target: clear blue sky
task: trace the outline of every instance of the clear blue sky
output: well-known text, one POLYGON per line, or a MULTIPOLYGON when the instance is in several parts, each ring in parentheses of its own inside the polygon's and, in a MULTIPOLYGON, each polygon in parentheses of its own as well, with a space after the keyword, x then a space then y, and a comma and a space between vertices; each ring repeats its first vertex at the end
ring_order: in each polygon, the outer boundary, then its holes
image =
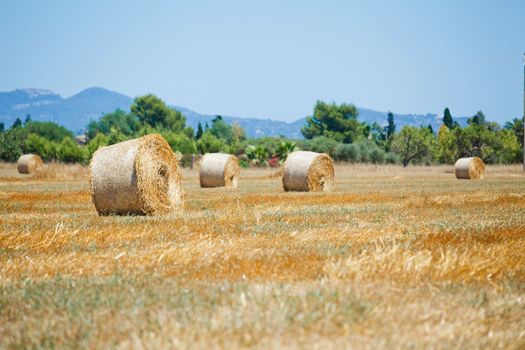
POLYGON ((152 92, 169 103, 187 107, 199 112, 288 120, 294 120, 311 113, 316 100, 354 103, 359 106, 402 113, 441 113, 447 105, 454 115, 471 115, 481 108, 489 119, 501 122, 523 115, 523 53, 525 49, 525 1, 256 1, 36 1, 1 1, 0 9, 0 91, 29 87, 47 88, 67 97, 89 86, 100 86, 134 96, 152 92))

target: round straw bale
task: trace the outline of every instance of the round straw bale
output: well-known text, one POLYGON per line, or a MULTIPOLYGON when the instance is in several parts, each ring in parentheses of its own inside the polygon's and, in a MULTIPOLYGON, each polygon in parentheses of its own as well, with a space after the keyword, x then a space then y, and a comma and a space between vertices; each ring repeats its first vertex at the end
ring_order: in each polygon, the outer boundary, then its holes
POLYGON ((465 158, 461 158, 456 161, 455 166, 455 174, 457 179, 482 179, 484 174, 485 168, 485 164, 480 158, 476 157, 469 157, 465 158))
POLYGON ((24 174, 28 174, 35 173, 41 166, 42 168, 43 163, 42 159, 37 155, 33 154, 25 154, 21 156, 20 157, 17 162, 17 169, 19 173, 24 174))
POLYGON ((304 151, 297 151, 288 155, 287 159, 284 166, 284 173, 282 178, 283 186, 285 191, 310 191, 314 192, 321 191, 330 191, 333 185, 335 173, 332 160, 327 154, 304 151))
POLYGON ((139 138, 100 148, 95 152, 90 163, 90 179, 92 198, 94 204, 99 215, 111 215, 144 214, 149 215, 173 212, 181 202, 181 175, 177 160, 169 145, 160 135, 153 134, 139 138))
POLYGON ((218 187, 237 188, 240 170, 238 159, 235 155, 219 153, 209 153, 204 155, 201 165, 199 173, 201 187, 218 187))

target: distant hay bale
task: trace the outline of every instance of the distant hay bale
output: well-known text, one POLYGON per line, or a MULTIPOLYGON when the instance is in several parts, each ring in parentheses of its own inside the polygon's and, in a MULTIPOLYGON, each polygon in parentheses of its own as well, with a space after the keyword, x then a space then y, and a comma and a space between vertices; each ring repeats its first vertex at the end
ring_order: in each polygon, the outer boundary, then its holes
POLYGON ((283 185, 285 191, 312 191, 310 192, 330 191, 333 185, 335 173, 332 159, 326 154, 304 151, 297 151, 288 155, 287 159, 284 165, 284 171, 282 179, 283 185))
POLYGON ((219 153, 209 153, 204 155, 201 164, 199 174, 201 187, 220 187, 235 188, 237 187, 240 173, 240 168, 238 158, 234 155, 219 153))
POLYGON ((37 155, 33 154, 24 154, 18 159, 17 164, 17 169, 20 174, 31 174, 37 172, 40 167, 42 167, 43 163, 42 159, 37 155))
POLYGON ((94 153, 90 165, 90 183, 93 202, 99 215, 106 215, 115 214, 119 215, 138 214, 154 215, 173 212, 181 202, 181 175, 177 160, 169 145, 160 135, 154 134, 100 148, 94 153))
POLYGON ((465 158, 461 158, 456 161, 455 166, 455 174, 457 179, 482 179, 484 174, 485 168, 485 164, 480 158, 476 157, 469 157, 465 158))

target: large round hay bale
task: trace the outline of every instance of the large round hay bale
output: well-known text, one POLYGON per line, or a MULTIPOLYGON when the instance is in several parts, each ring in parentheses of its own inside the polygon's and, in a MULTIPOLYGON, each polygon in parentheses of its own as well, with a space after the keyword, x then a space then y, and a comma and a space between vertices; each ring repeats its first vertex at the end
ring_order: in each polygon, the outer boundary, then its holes
POLYGON ((181 175, 177 160, 169 145, 160 135, 153 134, 139 138, 100 148, 95 152, 90 163, 90 179, 92 198, 94 204, 99 215, 158 214, 173 212, 181 202, 181 175))
POLYGON ((202 159, 199 174, 201 187, 218 187, 237 188, 240 170, 238 158, 234 155, 219 153, 206 153, 202 159))
POLYGON ((480 158, 476 157, 469 157, 465 158, 461 158, 456 161, 455 166, 455 174, 457 179, 482 179, 484 174, 485 168, 485 164, 480 158))
POLYGON ((35 173, 41 166, 42 168, 43 163, 42 159, 37 155, 33 154, 25 154, 21 156, 20 157, 17 162, 17 169, 19 173, 24 174, 30 174, 35 173))
POLYGON ((304 151, 297 151, 288 155, 287 159, 284 165, 284 171, 282 179, 283 185, 285 191, 330 191, 333 185, 335 173, 332 159, 326 154, 304 151))

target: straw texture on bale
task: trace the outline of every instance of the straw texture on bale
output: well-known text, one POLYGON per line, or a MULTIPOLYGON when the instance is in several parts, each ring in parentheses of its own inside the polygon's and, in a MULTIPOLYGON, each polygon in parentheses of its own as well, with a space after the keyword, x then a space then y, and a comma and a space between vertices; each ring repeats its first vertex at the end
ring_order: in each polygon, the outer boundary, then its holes
POLYGON ((209 153, 204 155, 201 164, 199 174, 201 187, 219 187, 236 188, 238 184, 240 169, 238 158, 234 155, 219 153, 209 153))
POLYGON ((175 211, 181 202, 181 175, 177 160, 169 145, 160 135, 154 134, 127 141, 98 149, 93 155, 90 165, 90 182, 93 202, 99 215, 123 215, 134 214, 149 215, 169 213, 175 211))
POLYGON ((287 159, 284 166, 284 173, 282 178, 283 186, 285 191, 309 191, 313 192, 324 191, 330 191, 333 185, 335 173, 332 159, 326 154, 304 151, 297 151, 288 155, 287 159))
POLYGON ((25 154, 21 156, 20 157, 17 162, 17 169, 19 173, 24 174, 30 174, 35 173, 41 166, 42 168, 43 163, 42 159, 37 155, 31 154, 25 154))
POLYGON ((480 158, 476 157, 469 157, 465 158, 461 158, 456 161, 455 166, 455 174, 457 179, 482 179, 484 174, 485 168, 485 164, 480 158))

